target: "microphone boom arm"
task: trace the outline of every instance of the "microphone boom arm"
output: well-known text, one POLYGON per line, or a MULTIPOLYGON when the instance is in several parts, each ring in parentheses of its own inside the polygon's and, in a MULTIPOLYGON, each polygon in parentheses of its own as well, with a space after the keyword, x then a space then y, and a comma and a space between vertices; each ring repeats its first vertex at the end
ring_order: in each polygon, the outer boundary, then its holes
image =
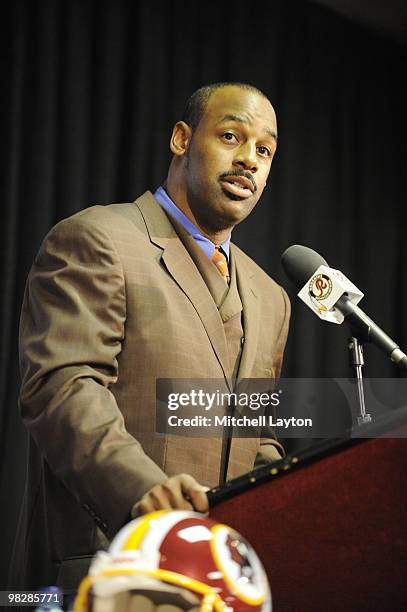
POLYGON ((388 355, 393 362, 403 368, 407 370, 407 356, 399 347, 368 315, 356 305, 351 302, 345 294, 338 301, 336 306, 344 316, 351 329, 353 335, 361 341, 373 343, 383 352, 388 355))

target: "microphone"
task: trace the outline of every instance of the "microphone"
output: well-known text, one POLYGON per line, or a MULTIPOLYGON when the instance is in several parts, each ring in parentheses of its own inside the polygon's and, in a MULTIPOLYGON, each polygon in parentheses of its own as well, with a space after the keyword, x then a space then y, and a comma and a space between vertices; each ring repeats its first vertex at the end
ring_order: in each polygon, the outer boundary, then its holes
POLYGON ((353 335, 362 341, 374 344, 396 364, 407 369, 407 356, 391 338, 362 310, 356 304, 364 295, 340 272, 329 267, 325 259, 312 249, 301 245, 293 245, 285 250, 281 258, 283 267, 287 275, 294 284, 302 289, 298 295, 319 317, 330 322, 341 323, 345 319, 350 326, 353 335))

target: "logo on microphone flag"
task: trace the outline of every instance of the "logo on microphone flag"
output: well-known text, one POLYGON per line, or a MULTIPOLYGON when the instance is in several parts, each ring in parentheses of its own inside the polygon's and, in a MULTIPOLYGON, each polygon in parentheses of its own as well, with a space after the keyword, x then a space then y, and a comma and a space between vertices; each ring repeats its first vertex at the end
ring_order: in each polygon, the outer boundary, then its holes
POLYGON ((320 319, 330 322, 338 324, 342 323, 344 319, 343 315, 335 306, 341 296, 346 295, 353 304, 357 304, 362 298, 364 294, 345 276, 338 270, 321 265, 307 282, 298 294, 298 296, 320 319))
POLYGON ((325 300, 332 292, 332 281, 327 275, 323 274, 317 274, 312 277, 309 286, 309 292, 312 297, 319 301, 325 300))

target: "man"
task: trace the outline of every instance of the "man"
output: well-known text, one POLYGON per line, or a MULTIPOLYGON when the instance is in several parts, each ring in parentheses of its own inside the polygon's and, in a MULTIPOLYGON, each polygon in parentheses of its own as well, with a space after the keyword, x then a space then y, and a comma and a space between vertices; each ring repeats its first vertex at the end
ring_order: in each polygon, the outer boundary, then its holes
POLYGON ((282 450, 278 442, 272 438, 233 438, 226 456, 224 438, 193 439, 155 435, 156 379, 220 379, 226 392, 233 378, 278 378, 288 329, 289 303, 286 294, 249 258, 230 242, 231 230, 251 212, 263 192, 277 145, 276 115, 268 99, 254 87, 241 84, 216 84, 197 91, 188 103, 183 121, 176 123, 171 138, 172 160, 165 185, 153 195, 147 192, 134 203, 91 207, 56 225, 45 239, 29 276, 21 319, 22 415, 42 455, 40 469, 31 468, 27 491, 27 550, 26 587, 55 583, 74 589, 86 570, 94 550, 107 546, 107 542, 130 517, 164 507, 208 511, 206 489, 219 483, 223 472, 229 479, 251 470, 252 465, 280 458, 282 450))

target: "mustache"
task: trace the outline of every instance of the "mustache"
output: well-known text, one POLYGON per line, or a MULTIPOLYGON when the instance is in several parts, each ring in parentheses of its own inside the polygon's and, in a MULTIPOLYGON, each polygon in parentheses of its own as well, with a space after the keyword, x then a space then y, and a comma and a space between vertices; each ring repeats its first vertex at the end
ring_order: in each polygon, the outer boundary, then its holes
POLYGON ((256 192, 257 190, 257 186, 255 181, 251 173, 247 171, 239 170, 235 169, 228 172, 223 173, 218 176, 218 180, 221 180, 227 177, 239 176, 244 177, 249 180, 252 183, 253 187, 253 191, 256 192))

